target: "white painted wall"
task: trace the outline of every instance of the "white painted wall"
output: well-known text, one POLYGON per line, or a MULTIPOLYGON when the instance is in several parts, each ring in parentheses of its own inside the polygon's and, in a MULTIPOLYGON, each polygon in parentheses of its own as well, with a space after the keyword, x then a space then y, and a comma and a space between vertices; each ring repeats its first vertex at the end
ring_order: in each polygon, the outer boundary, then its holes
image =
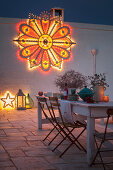
POLYGON ((35 96, 39 90, 44 91, 50 91, 54 92, 59 90, 55 86, 54 81, 57 75, 61 74, 68 70, 73 69, 82 73, 85 75, 91 75, 93 72, 93 58, 91 53, 91 49, 97 49, 96 63, 97 73, 107 73, 107 80, 110 87, 106 90, 105 94, 109 95, 111 100, 113 100, 113 26, 97 25, 92 24, 72 23, 68 23, 72 28, 72 38, 78 43, 72 50, 73 57, 71 61, 63 63, 63 68, 62 72, 53 69, 49 74, 43 74, 37 69, 33 71, 29 71, 27 68, 27 63, 19 60, 16 55, 18 48, 13 42, 13 40, 18 34, 16 28, 16 24, 21 21, 21 19, 5 18, 0 18, 0 96, 4 94, 6 90, 8 90, 15 94, 17 93, 19 88, 21 88, 25 94, 29 92, 31 96, 34 99, 36 107, 36 101, 35 96))

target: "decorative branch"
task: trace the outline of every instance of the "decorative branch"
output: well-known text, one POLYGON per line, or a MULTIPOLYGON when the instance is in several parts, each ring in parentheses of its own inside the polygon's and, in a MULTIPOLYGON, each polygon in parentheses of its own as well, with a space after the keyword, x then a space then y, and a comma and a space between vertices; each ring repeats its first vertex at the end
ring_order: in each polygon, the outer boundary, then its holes
POLYGON ((67 82, 68 88, 73 88, 80 89, 84 87, 86 84, 87 86, 87 76, 82 75, 82 73, 76 72, 73 70, 71 70, 64 73, 64 74, 57 77, 55 81, 56 86, 60 88, 60 90, 64 89, 65 82, 66 84, 67 82))
POLYGON ((89 81, 90 79, 90 84, 92 87, 97 85, 102 86, 106 87, 104 88, 108 87, 109 87, 109 86, 106 81, 106 77, 105 73, 101 74, 96 74, 93 76, 88 76, 89 81))

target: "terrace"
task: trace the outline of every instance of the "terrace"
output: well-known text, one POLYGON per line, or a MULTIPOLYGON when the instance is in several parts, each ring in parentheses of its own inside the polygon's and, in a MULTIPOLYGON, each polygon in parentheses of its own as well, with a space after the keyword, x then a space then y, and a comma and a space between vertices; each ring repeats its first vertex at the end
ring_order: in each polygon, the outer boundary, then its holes
MULTIPOLYGON (((56 139, 50 147, 43 143, 42 141, 47 133, 51 127, 50 124, 43 124, 43 128, 42 130, 38 130, 37 119, 37 110, 38 109, 34 108, 33 109, 29 109, 24 111, 10 110, 9 111, 3 110, 1 111, 0 120, 0 169, 2 170, 6 170, 27 169, 32 170, 36 169, 41 170, 64 170, 62 169, 69 170, 73 170, 77 169, 81 170, 85 169, 90 170, 101 170, 103 166, 97 165, 90 167, 88 166, 86 158, 86 154, 81 151, 80 151, 74 146, 71 147, 65 154, 62 158, 59 158, 59 155, 65 145, 67 145, 69 141, 65 141, 59 148, 59 149, 54 152, 51 151, 52 147, 57 143, 60 138, 60 136, 56 139)), ((86 147, 86 133, 83 133, 85 134, 81 136, 80 140, 82 144, 86 147)), ((104 128, 104 127, 105 126, 100 124, 100 120, 98 120, 96 125, 96 129, 100 131, 104 128)), ((112 170, 113 166, 110 165, 107 169, 112 170)), ((110 128, 113 129, 113 124, 109 124, 110 128)), ((75 134, 79 132, 77 131, 76 130, 75 134)), ((46 143, 48 142, 47 140, 46 143)))
MULTIPOLYGON (((108 108, 113 107, 113 93, 112 95, 113 87, 112 69, 113 57, 112 58, 113 50, 112 45, 113 39, 113 26, 77 23, 64 23, 64 10, 53 8, 51 10, 52 15, 44 11, 39 17, 32 14, 30 14, 28 20, 22 19, 0 18, 0 33, 2 42, 0 47, 1 55, 0 60, 1 64, 0 69, 0 74, 1 78, 0 85, 0 169, 3 170, 27 169, 50 170, 63 170, 102 169, 101 165, 88 166, 92 156, 93 150, 95 147, 93 134, 94 130, 94 123, 97 131, 101 132, 104 128, 106 124, 102 124, 101 119, 93 120, 97 118, 105 118, 105 115, 108 108), (79 96, 84 100, 80 107, 82 107, 82 112, 84 116, 87 116, 87 134, 85 133, 80 137, 80 141, 87 150, 87 155, 73 146, 60 159, 59 156, 62 151, 69 142, 67 139, 55 152, 51 151, 61 139, 61 136, 57 137, 53 143, 49 146, 47 146, 48 141, 42 143, 42 141, 53 125, 48 124, 41 124, 41 114, 39 104, 37 109, 36 95, 44 92, 54 94, 60 94, 61 99, 61 89, 64 89, 64 82, 68 83, 68 90, 73 87, 69 86, 78 75, 81 75, 85 77, 97 75, 95 80, 96 84, 93 83, 93 91, 90 90, 90 95, 83 98, 81 96, 81 90, 85 84, 80 84, 81 76, 74 84, 74 97, 73 94, 67 96, 67 92, 65 88, 65 92, 66 96, 64 98, 69 100, 75 99, 75 104, 71 103, 71 107, 73 104, 73 112, 80 114, 79 104, 76 105, 77 96, 79 91, 79 96), (61 86, 57 83, 54 83, 60 75, 62 83, 62 75, 66 73, 66 72, 71 73, 66 75, 61 86), (100 93, 97 93, 101 85, 102 94, 100 99, 100 93), (72 75, 73 71, 78 74, 73 79, 72 75), (29 101, 33 101, 30 103, 26 100, 30 93, 29 101), (100 75, 100 79, 98 84, 98 75, 100 75), (105 87, 109 85, 104 94, 105 87), (107 84, 105 80, 105 74, 108 84, 107 84), (79 85, 75 88, 75 84, 79 85), (78 108, 78 112, 76 112, 76 108, 78 108), (58 12, 57 16, 54 15, 58 12), (90 116, 93 114, 94 117, 90 116), (97 85, 99 85, 96 90, 97 85)), ((109 151, 103 156, 109 160, 113 159, 113 154, 111 154, 109 158, 109 151)), ((112 119, 109 128, 110 132, 113 128, 112 119)), ((74 133, 75 136, 80 133, 78 129, 74 133)), ((105 145, 113 147, 112 143, 108 143, 105 145)), ((111 165, 106 168, 112 170, 113 166, 111 165)), ((51 140, 56 131, 49 138, 51 140)))

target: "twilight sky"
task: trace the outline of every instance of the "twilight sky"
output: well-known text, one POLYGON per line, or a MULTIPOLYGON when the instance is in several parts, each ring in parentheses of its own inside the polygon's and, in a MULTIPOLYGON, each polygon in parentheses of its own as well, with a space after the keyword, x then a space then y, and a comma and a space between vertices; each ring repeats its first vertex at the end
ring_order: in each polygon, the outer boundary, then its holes
POLYGON ((58 7, 64 8, 64 21, 69 22, 91 23, 94 24, 113 25, 113 0, 17 0, 2 0, 0 3, 0 17, 17 18, 28 18, 28 15, 30 12, 36 15, 38 15, 42 12, 46 10, 49 11, 51 8, 58 7))

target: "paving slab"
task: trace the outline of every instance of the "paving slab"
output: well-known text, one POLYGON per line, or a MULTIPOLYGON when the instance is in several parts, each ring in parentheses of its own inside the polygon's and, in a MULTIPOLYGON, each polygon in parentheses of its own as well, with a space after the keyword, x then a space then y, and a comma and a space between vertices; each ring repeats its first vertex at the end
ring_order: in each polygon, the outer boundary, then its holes
MULTIPOLYGON (((97 166, 89 167, 86 160, 86 155, 84 152, 80 151, 73 145, 65 154, 62 158, 59 158, 59 156, 67 146, 68 144, 69 146, 69 141, 65 140, 61 146, 54 152, 51 151, 58 143, 62 138, 60 135, 56 138, 54 142, 49 146, 48 147, 49 140, 51 140, 56 133, 56 132, 52 133, 50 137, 44 142, 42 142, 42 141, 52 127, 50 124, 44 124, 42 130, 38 130, 37 119, 37 108, 32 108, 34 109, 23 110, 25 111, 9 110, 11 111, 4 110, 0 111, 0 170, 102 170, 102 166, 97 166)), ((79 140, 86 148, 86 131, 79 140)), ((105 128, 103 124, 102 126, 98 120, 96 126, 97 130, 101 131, 105 128)), ((80 131, 80 129, 73 132, 76 137, 77 135, 80 131)), ((113 166, 112 165, 107 168, 109 170, 113 170, 113 166)), ((109 130, 113 129, 113 127, 111 123, 110 125, 110 129, 109 130)), ((113 143, 107 144, 112 147, 113 143)))
POLYGON ((12 158, 12 160, 16 166, 17 167, 19 168, 17 169, 25 170, 23 169, 27 170, 36 168, 37 170, 43 168, 41 169, 46 169, 51 170, 49 169, 54 169, 54 166, 53 166, 46 161, 43 157, 20 157, 16 158, 12 158))
POLYGON ((10 150, 7 150, 7 154, 8 153, 10 158, 21 157, 25 157, 26 156, 22 149, 14 149, 16 150, 12 149, 8 149, 10 150))
POLYGON ((21 148, 23 146, 28 146, 27 142, 22 140, 23 141, 19 140, 17 141, 2 141, 1 143, 3 147, 7 150, 8 149, 15 149, 13 150, 21 148))

